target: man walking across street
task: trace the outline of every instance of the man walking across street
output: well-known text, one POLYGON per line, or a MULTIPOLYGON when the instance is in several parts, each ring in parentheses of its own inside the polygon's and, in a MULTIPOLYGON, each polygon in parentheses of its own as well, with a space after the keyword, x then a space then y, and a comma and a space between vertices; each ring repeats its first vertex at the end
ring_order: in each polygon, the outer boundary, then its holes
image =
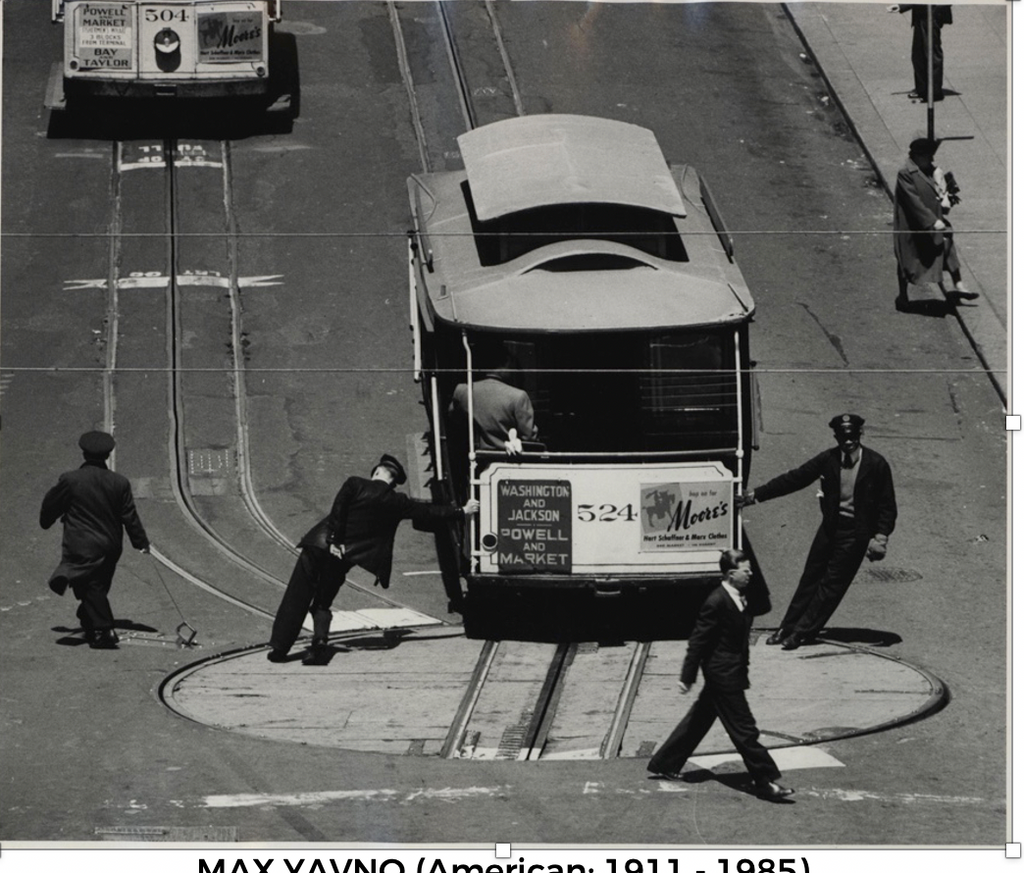
POLYGON ((395 534, 401 520, 439 521, 479 512, 479 501, 469 500, 464 507, 439 506, 415 500, 393 489, 407 480, 401 462, 385 453, 371 471, 370 479, 352 476, 345 481, 334 500, 330 514, 313 527, 300 541, 301 551, 273 623, 268 660, 275 662, 284 661, 300 632, 307 610, 312 616, 314 629, 311 647, 303 659, 305 665, 325 664, 328 654, 327 640, 331 621, 331 605, 350 569, 359 566, 372 573, 383 588, 389 587, 395 534))
POLYGON ((80 603, 77 614, 90 647, 102 649, 116 648, 118 642, 108 596, 116 567, 122 553, 123 530, 127 530, 132 546, 144 553, 148 553, 150 544, 136 510, 129 479, 107 468, 106 461, 115 446, 115 441, 107 432, 92 431, 82 435, 79 442, 85 461, 78 469, 64 473, 44 497, 40 513, 40 526, 47 530, 60 518, 63 524, 62 559, 49 581, 50 589, 61 596, 69 585, 80 603))
POLYGON ((801 578, 780 626, 766 642, 792 651, 818 634, 835 611, 853 580, 866 554, 870 561, 882 560, 886 555, 888 539, 895 526, 897 511, 892 475, 889 465, 882 455, 860 444, 865 419, 853 413, 835 416, 829 423, 838 445, 817 455, 799 467, 789 471, 746 493, 740 503, 746 506, 789 494, 819 481, 822 521, 810 549, 801 578))
POLYGON ((679 682, 681 693, 688 694, 696 680, 699 665, 706 681, 695 703, 647 765, 649 771, 665 778, 680 778, 680 771, 718 717, 754 780, 755 792, 761 797, 775 801, 793 794, 793 790, 776 784, 780 773, 768 750, 759 742, 759 732, 744 693, 748 687, 749 639, 752 618, 747 610, 744 592, 752 576, 751 564, 745 553, 739 550, 725 550, 719 559, 723 583, 710 593, 702 606, 695 626, 689 640, 679 682))

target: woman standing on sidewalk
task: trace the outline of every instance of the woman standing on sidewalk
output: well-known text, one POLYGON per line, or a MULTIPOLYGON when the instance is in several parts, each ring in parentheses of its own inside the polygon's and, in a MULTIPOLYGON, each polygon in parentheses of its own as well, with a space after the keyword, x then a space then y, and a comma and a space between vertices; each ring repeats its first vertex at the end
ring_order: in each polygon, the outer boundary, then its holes
POLYGON ((903 312, 911 310, 907 284, 942 283, 943 270, 950 272, 954 285, 953 295, 960 299, 976 299, 979 294, 967 290, 962 281, 959 261, 953 238, 952 227, 944 217, 951 205, 944 181, 934 164, 934 156, 940 143, 927 138, 918 138, 911 141, 908 161, 898 174, 895 195, 894 228, 894 250, 898 265, 899 292, 896 301, 896 310, 903 312))

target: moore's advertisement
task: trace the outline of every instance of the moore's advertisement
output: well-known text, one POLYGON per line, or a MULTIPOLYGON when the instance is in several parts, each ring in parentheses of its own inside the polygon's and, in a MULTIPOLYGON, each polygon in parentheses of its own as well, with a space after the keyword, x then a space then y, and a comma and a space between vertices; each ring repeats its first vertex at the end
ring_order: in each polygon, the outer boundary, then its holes
POLYGON ((720 549, 729 546, 732 520, 732 487, 730 482, 672 482, 641 485, 641 522, 642 532, 641 551, 720 549))
POLYGON ((221 11, 198 14, 198 49, 199 61, 203 63, 217 63, 261 60, 263 51, 263 26, 261 13, 257 11, 221 11))

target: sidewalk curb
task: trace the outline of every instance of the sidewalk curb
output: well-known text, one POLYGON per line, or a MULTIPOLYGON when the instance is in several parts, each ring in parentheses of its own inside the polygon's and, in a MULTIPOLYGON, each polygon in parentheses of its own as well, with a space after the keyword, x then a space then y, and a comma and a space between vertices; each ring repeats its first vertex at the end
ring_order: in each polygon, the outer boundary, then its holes
MULTIPOLYGON (((836 62, 842 51, 836 52, 831 63, 827 67, 813 47, 813 42, 823 45, 833 44, 838 47, 838 42, 828 29, 823 18, 821 33, 809 35, 810 27, 799 22, 789 3, 783 3, 782 8, 810 59, 820 74, 830 98, 843 117, 851 133, 863 151, 882 188, 893 203, 895 199, 893 188, 868 142, 869 139, 892 142, 894 152, 902 149, 882 120, 855 70, 849 64, 844 68, 836 62), (847 82, 850 87, 842 89, 846 97, 840 97, 840 82, 847 82), (854 111, 861 121, 855 120, 854 111)), ((994 308, 983 293, 972 309, 954 306, 950 308, 998 395, 1004 407, 1008 408, 1008 372, 996 367, 987 351, 988 343, 982 339, 982 334, 994 334, 997 343, 1005 334, 994 308), (977 312, 979 317, 973 318, 965 313, 977 312)), ((961 256, 962 271, 974 276, 969 263, 961 256)))

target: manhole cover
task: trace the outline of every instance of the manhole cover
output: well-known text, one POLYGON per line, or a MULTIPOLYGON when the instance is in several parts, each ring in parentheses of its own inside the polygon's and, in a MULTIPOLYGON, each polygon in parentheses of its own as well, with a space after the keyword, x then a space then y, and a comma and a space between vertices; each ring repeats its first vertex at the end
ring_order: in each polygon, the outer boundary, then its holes
POLYGON ((872 581, 883 582, 894 582, 896 583, 918 581, 923 579, 923 575, 916 571, 907 569, 895 568, 870 568, 865 571, 865 575, 872 581))

